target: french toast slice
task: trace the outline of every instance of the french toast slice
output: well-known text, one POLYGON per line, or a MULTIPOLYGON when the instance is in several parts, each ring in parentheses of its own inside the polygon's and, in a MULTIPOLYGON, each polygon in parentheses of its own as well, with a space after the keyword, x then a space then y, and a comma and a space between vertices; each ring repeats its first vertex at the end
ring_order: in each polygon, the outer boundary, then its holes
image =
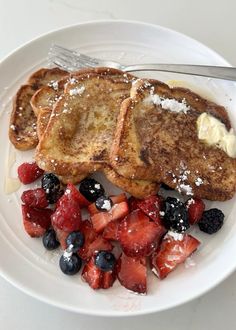
POLYGON ((125 177, 162 182, 181 193, 211 200, 217 200, 222 201, 232 198, 236 190, 236 159, 231 158, 222 150, 217 147, 207 144, 198 138, 197 121, 199 115, 205 112, 210 114, 223 122, 228 130, 231 126, 229 118, 225 108, 202 98, 188 89, 180 88, 172 88, 161 82, 153 80, 149 81, 137 80, 131 91, 131 97, 123 101, 117 127, 110 154, 110 160, 113 167, 118 173, 125 177), (185 111, 171 110, 171 103, 184 106, 185 111))
POLYGON ((9 138, 12 143, 16 149, 23 150, 28 150, 34 148, 38 144, 37 129, 37 119, 32 107, 30 103, 32 97, 37 90, 44 85, 51 86, 56 89, 57 87, 57 81, 69 74, 67 72, 58 68, 46 69, 48 68, 44 68, 39 70, 32 74, 27 83, 27 84, 20 87, 15 96, 13 102, 13 108, 11 113, 9 131, 9 138))
MULTIPOLYGON (((89 69, 81 71, 75 74, 66 85, 64 94, 57 101, 47 126, 47 121, 50 111, 47 99, 54 99, 55 93, 50 91, 47 87, 43 87, 38 93, 38 100, 44 99, 38 117, 38 127, 41 138, 36 153, 36 160, 41 167, 48 171, 51 171, 63 177, 70 173, 74 180, 85 173, 89 174, 99 170, 104 172, 107 177, 112 183, 139 198, 156 193, 159 189, 159 184, 152 182, 141 180, 131 180, 118 175, 112 168, 109 163, 108 150, 111 144, 121 103, 129 94, 133 77, 129 75, 124 76, 123 72, 111 69, 100 68, 98 69, 89 69)), ((40 102, 35 102, 38 108, 40 108, 40 102)))

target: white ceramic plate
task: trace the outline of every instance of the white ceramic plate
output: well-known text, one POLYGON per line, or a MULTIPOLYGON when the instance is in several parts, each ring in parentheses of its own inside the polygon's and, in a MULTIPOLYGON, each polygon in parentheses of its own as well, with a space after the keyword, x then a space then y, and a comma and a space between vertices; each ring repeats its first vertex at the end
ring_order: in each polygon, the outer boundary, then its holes
MULTIPOLYGON (((23 161, 31 159, 32 152, 16 152, 9 142, 7 136, 9 115, 11 108, 11 99, 20 85, 26 80, 27 76, 38 68, 47 65, 47 53, 52 43, 56 43, 69 48, 78 48, 85 53, 103 58, 120 61, 127 64, 159 62, 228 65, 226 61, 213 51, 196 41, 176 32, 157 26, 134 22, 118 21, 104 21, 76 25, 49 33, 29 43, 18 49, 6 58, 0 65, 0 153, 1 157, 0 168, 0 270, 3 277, 25 292, 43 301, 65 309, 88 314, 110 316, 143 314, 167 309, 188 301, 202 294, 216 285, 232 272, 236 265, 236 260, 232 252, 236 250, 236 227, 235 218, 236 206, 235 199, 224 203, 212 203, 208 206, 216 206, 222 209, 226 215, 226 223, 220 232, 211 237, 197 231, 193 234, 202 241, 201 247, 194 257, 197 266, 186 269, 182 265, 163 281, 158 280, 154 275, 150 274, 148 281, 148 296, 139 296, 129 292, 116 282, 113 288, 95 292, 82 282, 80 276, 68 277, 62 274, 58 266, 59 253, 45 252, 40 239, 32 239, 23 231, 20 208, 20 197, 23 187, 15 193, 6 196, 4 189, 5 178, 9 175, 15 178, 17 165, 23 161), (13 166, 6 165, 11 161, 13 166)), ((184 81, 195 90, 225 106, 229 111, 232 122, 236 123, 236 112, 231 111, 236 107, 236 87, 234 83, 211 79, 160 73, 145 73, 145 77, 155 77, 161 80, 178 79, 184 81)), ((112 189, 108 184, 107 189, 112 189)))

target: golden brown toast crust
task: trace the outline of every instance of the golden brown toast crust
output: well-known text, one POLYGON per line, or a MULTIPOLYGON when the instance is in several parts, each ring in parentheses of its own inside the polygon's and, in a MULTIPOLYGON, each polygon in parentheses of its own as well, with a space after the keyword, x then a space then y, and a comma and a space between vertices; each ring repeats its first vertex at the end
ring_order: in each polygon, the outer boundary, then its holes
POLYGON ((17 149, 22 150, 28 150, 37 146, 38 140, 36 129, 37 125, 37 119, 30 103, 32 97, 36 91, 38 89, 45 84, 45 85, 50 84, 48 85, 54 84, 55 88, 57 80, 63 78, 67 72, 58 68, 46 69, 43 68, 39 70, 32 74, 28 81, 26 85, 21 86, 17 92, 15 97, 13 101, 13 107, 10 119, 9 138, 12 143, 17 149))
POLYGON ((223 151, 216 147, 210 147, 198 139, 196 121, 199 115, 204 112, 210 113, 225 123, 227 129, 231 127, 227 112, 224 108, 201 98, 200 96, 184 88, 170 88, 166 85, 158 81, 151 81, 151 84, 140 80, 133 88, 131 92, 132 97, 125 100, 122 105, 117 129, 111 150, 110 160, 112 165, 117 172, 125 177, 163 182, 184 194, 192 194, 197 197, 213 200, 226 200, 232 198, 236 189, 236 159, 232 159, 223 151), (151 85, 154 89, 153 93, 166 98, 175 98, 181 102, 184 98, 191 109, 186 114, 173 112, 169 110, 164 110, 159 106, 152 103, 146 104, 143 100, 150 95, 151 85))
POLYGON ((36 117, 34 113, 30 104, 30 100, 32 96, 35 92, 35 90, 30 84, 21 86, 13 100, 13 108, 11 113, 9 131, 9 138, 12 143, 17 149, 22 150, 28 150, 37 146, 38 140, 36 129, 36 117))
MULTIPOLYGON (((57 103, 54 108, 52 117, 37 149, 36 158, 39 165, 48 171, 52 171, 63 176, 70 173, 75 182, 80 174, 87 172, 87 175, 98 170, 102 170, 111 182, 136 197, 141 198, 152 194, 156 194, 159 189, 159 184, 141 180, 130 180, 119 175, 110 167, 107 148, 111 142, 121 101, 128 96, 133 76, 124 74, 119 70, 103 68, 98 68, 94 69, 86 69, 73 74, 70 79, 74 78, 74 84, 69 82, 65 89, 65 93, 57 103), (58 119, 63 113, 63 104, 67 103, 69 109, 72 96, 69 95, 71 89, 77 88, 82 83, 90 82, 93 78, 97 82, 90 85, 88 95, 92 94, 90 100, 83 103, 79 102, 81 107, 76 110, 76 115, 88 116, 94 115, 92 108, 97 106, 98 98, 100 98, 100 104, 110 105, 111 110, 115 109, 115 113, 111 112, 112 116, 112 126, 107 129, 110 135, 108 136, 109 144, 102 135, 106 127, 104 127, 105 119, 101 120, 102 127, 100 132, 93 136, 96 131, 93 127, 91 133, 87 132, 86 123, 84 121, 79 129, 79 138, 78 142, 74 143, 75 138, 72 131, 72 137, 68 136, 69 142, 65 138, 76 120, 71 112, 65 120, 67 123, 71 120, 66 132, 63 132, 63 144, 54 140, 53 147, 50 143, 55 137, 55 126, 59 121, 59 126, 64 127, 58 119), (88 141, 90 144, 90 153, 91 157, 84 162, 78 161, 76 155, 84 152, 83 147, 87 147, 88 141), (115 101, 111 104, 110 95, 111 89, 115 89, 118 85, 117 93, 121 93, 121 99, 114 94, 115 101), (71 147, 70 142, 78 145, 80 149, 71 151, 71 147), (106 97, 104 100, 101 92, 101 88, 105 88, 106 97), (51 154, 52 148, 56 149, 56 154, 51 154), (100 139, 100 144, 96 146, 96 141, 100 139), (101 149, 101 140, 105 145, 101 149), (80 108, 89 106, 84 110, 80 108), (74 160, 73 158, 71 154, 75 155, 74 160), (69 158, 69 162, 64 161, 69 158), (97 89, 96 93, 93 89, 97 89)), ((45 119, 41 120, 42 111, 49 115, 49 109, 41 107, 40 113, 38 117, 38 127, 42 127, 41 133, 46 128, 45 119)), ((43 87, 38 93, 42 99, 48 99, 49 88, 43 87)), ((36 102, 39 109, 40 102, 36 102)), ((44 107, 48 104, 42 103, 44 107)), ((98 119, 94 118, 96 123, 98 119)), ((80 125, 80 119, 77 124, 80 125)), ((64 80, 64 84, 68 81, 64 80)))

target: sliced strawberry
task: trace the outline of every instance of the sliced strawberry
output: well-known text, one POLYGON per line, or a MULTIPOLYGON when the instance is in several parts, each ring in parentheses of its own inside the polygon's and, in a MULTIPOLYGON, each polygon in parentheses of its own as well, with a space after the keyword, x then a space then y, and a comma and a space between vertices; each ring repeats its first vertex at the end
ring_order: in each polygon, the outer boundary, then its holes
POLYGON ((23 192, 21 196, 21 199, 23 203, 29 206, 37 208, 46 208, 48 205, 49 204, 47 199, 46 196, 44 189, 40 188, 36 188, 38 189, 28 190, 23 192))
POLYGON ((56 209, 52 216, 52 223, 54 228, 56 228, 60 229, 69 233, 71 232, 79 229, 81 221, 81 215, 80 208, 78 200, 78 191, 73 184, 68 184, 66 190, 64 194, 59 200, 57 203, 56 209))
POLYGON ((108 223, 104 230, 102 235, 105 239, 110 240, 118 240, 118 229, 120 221, 121 220, 116 220, 108 223))
POLYGON ((78 190, 78 194, 79 204, 81 208, 82 208, 86 207, 90 205, 90 203, 78 190))
MULTIPOLYGON (((122 202, 127 202, 127 198, 125 194, 126 193, 122 193, 122 194, 115 196, 111 196, 110 199, 112 200, 113 204, 118 204, 122 202)), ((97 213, 98 213, 102 212, 96 207, 95 203, 93 203, 88 206, 88 210, 91 216, 97 213)))
POLYGON ((154 195, 152 196, 150 196, 142 200, 139 200, 135 203, 137 203, 137 207, 140 209, 147 215, 155 222, 158 224, 161 224, 161 220, 160 213, 162 206, 162 200, 160 196, 154 195))
POLYGON ((94 257, 92 257, 89 261, 84 267, 83 271, 82 272, 82 278, 89 284, 91 288, 95 289, 99 289, 101 288, 106 289, 112 286, 116 278, 116 269, 112 270, 113 271, 104 272, 96 266, 94 261, 94 257))
POLYGON ((186 201, 186 205, 188 212, 188 219, 190 224, 192 225, 198 223, 202 216, 205 209, 205 205, 203 201, 201 199, 195 198, 190 198, 190 199, 186 201))
POLYGON ((95 231, 99 233, 102 232, 109 222, 123 218, 129 213, 129 210, 127 202, 121 202, 121 203, 113 205, 110 211, 106 212, 101 212, 94 214, 91 218, 92 223, 95 230, 95 231))
POLYGON ((91 258, 89 262, 84 266, 82 273, 82 278, 88 283, 90 287, 94 289, 98 289, 101 288, 102 276, 103 275, 101 270, 98 268, 96 266, 94 262, 94 258, 91 258))
MULTIPOLYGON (((106 240, 100 235, 97 238, 88 245, 87 244, 87 249, 83 251, 82 255, 84 260, 88 260, 93 256, 95 252, 97 252, 101 250, 112 251, 113 247, 110 242, 106 240)), ((81 256, 81 253, 78 254, 81 256)))
POLYGON ((103 278, 101 287, 104 289, 108 289, 108 288, 112 287, 113 284, 116 279, 116 272, 114 271, 110 271, 106 272, 103 272, 103 278))
POLYGON ((164 238, 159 248, 151 257, 151 265, 154 272, 160 279, 164 278, 180 264, 184 262, 198 247, 200 243, 197 239, 190 235, 186 234, 180 234, 180 238, 176 238, 173 236, 167 234, 164 238))
POLYGON ((83 221, 82 221, 80 229, 81 232, 83 233, 85 240, 83 247, 80 249, 78 253, 80 257, 84 260, 86 260, 90 250, 90 246, 93 241, 98 237, 97 233, 95 232, 91 223, 87 220, 83 221))
POLYGON ((133 291, 139 293, 145 294, 147 290, 147 275, 146 262, 145 258, 138 259, 129 257, 127 256, 123 253, 120 258, 118 264, 118 269, 117 274, 119 282, 120 280, 121 285, 128 289, 133 291))
POLYGON ((42 236, 51 225, 51 218, 52 210, 48 209, 39 209, 33 208, 27 205, 22 205, 23 224, 26 231, 31 237, 38 237, 42 236))
POLYGON ((21 164, 18 168, 18 175, 19 179, 23 184, 27 184, 31 183, 35 181, 41 176, 43 175, 44 171, 38 167, 38 166, 35 161, 30 163, 25 163, 21 164))
POLYGON ((66 240, 68 236, 68 232, 66 232, 57 228, 54 228, 54 229, 56 233, 57 240, 58 240, 62 249, 64 250, 68 247, 67 246, 66 240))
POLYGON ((160 240, 167 230, 161 225, 154 222, 140 210, 135 210, 122 220, 119 225, 118 231, 118 235, 119 241, 124 252, 127 256, 134 257, 144 257, 149 255, 154 252, 158 245, 160 240))
POLYGON ((142 201, 141 200, 136 198, 132 196, 128 199, 129 208, 130 212, 131 212, 138 209, 139 208, 138 206, 138 202, 142 201))

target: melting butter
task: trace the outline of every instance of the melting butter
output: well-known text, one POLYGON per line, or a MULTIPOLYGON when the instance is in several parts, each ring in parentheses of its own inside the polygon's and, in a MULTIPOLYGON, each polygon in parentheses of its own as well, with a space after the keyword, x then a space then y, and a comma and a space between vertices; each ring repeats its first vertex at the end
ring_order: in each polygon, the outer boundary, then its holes
POLYGON ((229 157, 236 158, 236 136, 233 130, 228 131, 223 123, 219 120, 211 115, 207 113, 203 113, 198 117, 197 122, 198 138, 205 142, 209 145, 214 145, 226 152, 229 157))

